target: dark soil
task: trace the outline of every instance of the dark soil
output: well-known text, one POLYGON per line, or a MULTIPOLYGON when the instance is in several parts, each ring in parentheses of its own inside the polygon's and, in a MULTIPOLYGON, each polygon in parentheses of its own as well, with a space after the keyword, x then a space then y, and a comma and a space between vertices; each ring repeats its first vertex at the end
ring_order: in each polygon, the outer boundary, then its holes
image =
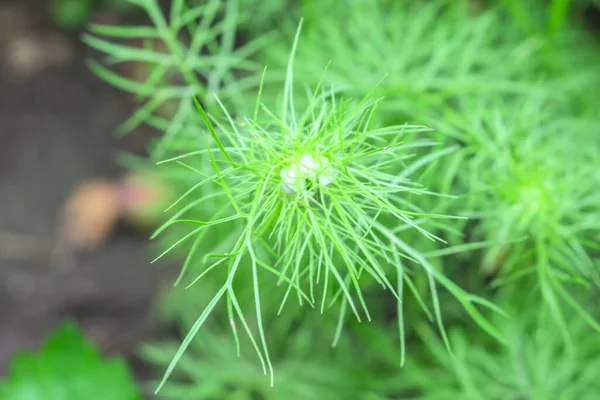
MULTIPOLYGON (((139 152, 143 150, 145 133, 139 132, 125 139, 117 139, 113 133, 116 126, 130 115, 130 105, 125 97, 92 75, 85 66, 86 51, 76 38, 69 38, 73 51, 71 61, 25 75, 4 66, 0 72, 0 231, 4 233, 28 234, 48 243, 52 242, 60 208, 74 186, 94 177, 117 177, 121 171, 114 161, 117 149, 139 152)), ((157 286, 157 275, 147 253, 147 235, 120 229, 102 247, 80 257, 72 270, 65 270, 52 265, 48 257, 24 253, 20 259, 0 255, 0 376, 6 373, 10 358, 16 351, 36 348, 47 334, 66 319, 75 319, 92 339, 107 351, 133 355, 139 343, 153 335, 149 313, 157 286)), ((138 375, 144 375, 143 369, 137 368, 138 375)), ((5 54, 0 54, 0 60, 6 60, 5 54)))

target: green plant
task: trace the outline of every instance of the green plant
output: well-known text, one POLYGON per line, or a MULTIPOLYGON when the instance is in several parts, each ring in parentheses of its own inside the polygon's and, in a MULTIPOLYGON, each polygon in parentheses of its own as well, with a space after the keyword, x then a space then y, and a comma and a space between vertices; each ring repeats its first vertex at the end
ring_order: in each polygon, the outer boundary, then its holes
MULTIPOLYGON (((599 327, 592 299, 598 287, 598 183, 597 140, 592 133, 597 122, 598 45, 565 14, 559 29, 527 29, 508 2, 375 0, 303 1, 286 11, 274 2, 268 14, 282 16, 280 33, 254 24, 250 11, 236 1, 172 2, 168 19, 153 0, 129 0, 146 10, 154 27, 91 27, 95 33, 113 38, 84 37, 87 43, 109 54, 104 63, 145 62, 152 68, 140 83, 119 75, 97 62, 91 68, 107 81, 138 96, 141 107, 122 127, 122 133, 144 122, 163 133, 149 155, 167 180, 184 193, 166 210, 165 223, 153 236, 162 248, 157 258, 169 255, 184 260, 176 285, 186 281, 188 296, 168 304, 181 330, 187 333, 180 345, 146 347, 145 356, 168 370, 158 385, 163 396, 210 398, 303 398, 303 390, 317 398, 392 398, 461 396, 453 373, 443 372, 423 354, 443 342, 442 363, 457 374, 473 373, 481 365, 468 359, 468 343, 455 338, 470 336, 474 350, 493 348, 494 363, 504 366, 503 351, 516 343, 512 328, 533 325, 505 317, 502 307, 521 318, 503 296, 508 293, 512 304, 528 304, 544 316, 543 330, 562 334, 551 346, 591 356, 595 346, 579 346, 583 329, 599 327), (131 37, 158 40, 164 48, 115 45, 114 39, 131 37), (327 368, 339 371, 324 382, 311 372, 327 368), (436 324, 440 336, 423 335, 424 323, 436 324), (440 391, 426 387, 440 373, 440 391), (297 15, 305 18, 299 32, 297 15), (448 362, 456 351, 458 363, 448 362), (455 332, 449 340, 445 327, 455 332)), ((535 26, 552 12, 533 2, 530 17, 535 26)), ((514 383, 505 393, 522 394, 514 383)), ((577 371, 575 358, 564 371, 577 371)), ((477 377, 485 386, 489 377, 477 377)))
POLYGON ((581 18, 581 14, 585 12, 585 6, 598 5, 598 0, 552 0, 547 2, 538 0, 527 0, 523 1, 509 0, 495 0, 495 2, 504 5, 510 13, 511 17, 519 26, 530 34, 537 33, 556 35, 564 34, 572 24, 573 16, 577 15, 581 18))
POLYGON ((63 400, 98 399, 133 400, 142 399, 142 394, 126 362, 120 358, 103 359, 99 351, 83 337, 76 325, 68 323, 60 327, 48 337, 40 352, 36 354, 20 353, 13 357, 8 376, 0 382, 0 400, 63 400))
POLYGON ((106 11, 125 12, 129 8, 125 2, 118 0, 50 0, 49 9, 50 18, 61 28, 71 30, 84 28, 95 11, 100 10, 106 11))
MULTIPOLYGON (((326 318, 306 308, 296 312, 277 314, 278 303, 267 301, 263 310, 266 335, 270 337, 269 348, 276 376, 276 384, 272 388, 252 350, 252 342, 242 339, 239 348, 231 339, 225 311, 215 310, 218 319, 213 316, 180 359, 178 366, 163 389, 159 393, 160 398, 171 399, 234 399, 239 398, 284 399, 326 398, 330 399, 359 398, 361 393, 368 391, 369 378, 361 375, 361 369, 351 364, 356 350, 343 338, 336 348, 330 348, 331 338, 327 333, 336 331, 335 318, 326 318)), ((161 306, 169 308, 170 321, 174 320, 182 331, 188 331, 196 321, 200 307, 192 307, 208 300, 218 287, 218 282, 203 280, 189 289, 177 288, 166 297, 161 306)), ((168 367, 180 344, 170 340, 145 345, 141 352, 144 358, 161 367, 168 367)), ((250 288, 241 286, 235 293, 241 304, 252 303, 254 294, 250 288)))
POLYGON ((456 210, 459 214, 481 221, 474 234, 499 244, 487 249, 482 261, 482 268, 487 275, 496 275, 496 284, 513 284, 518 278, 534 278, 544 304, 550 309, 565 339, 569 340, 568 328, 564 320, 563 306, 569 307, 600 332, 600 325, 578 301, 576 297, 600 284, 600 272, 592 258, 597 246, 592 242, 600 225, 600 205, 596 191, 598 176, 594 146, 588 133, 592 126, 569 117, 556 117, 561 105, 549 101, 544 97, 530 96, 526 98, 465 99, 459 103, 458 109, 441 111, 435 116, 439 130, 462 146, 459 156, 465 163, 462 171, 455 170, 456 163, 448 169, 452 187, 470 191, 467 204, 461 204, 463 211, 456 210), (464 116, 468 111, 471 116, 467 121, 464 116))
MULTIPOLYGON (((308 82, 315 84, 321 75, 322 66, 329 64, 324 86, 333 85, 348 96, 362 97, 376 89, 374 97, 385 97, 380 115, 386 121, 400 122, 405 118, 416 118, 425 110, 446 104, 458 96, 471 95, 485 96, 500 93, 524 93, 534 90, 547 90, 535 82, 527 72, 528 65, 521 62, 527 57, 535 56, 536 44, 516 32, 503 29, 503 15, 496 7, 479 11, 468 1, 439 0, 431 2, 404 0, 392 1, 344 0, 341 8, 338 1, 327 0, 318 2, 305 1, 303 12, 309 16, 300 41, 298 58, 302 60, 294 69, 300 88, 308 82)), ((264 59, 270 65, 284 65, 291 35, 290 31, 285 36, 288 40, 266 48, 264 59)))
POLYGON ((412 381, 422 388, 424 394, 421 399, 443 399, 458 398, 468 400, 490 399, 523 399, 594 400, 600 391, 598 376, 600 343, 596 334, 585 326, 580 319, 568 318, 568 326, 576 344, 575 348, 569 348, 556 332, 553 317, 546 312, 538 312, 535 300, 504 307, 511 309, 514 317, 508 321, 498 321, 508 344, 501 347, 483 340, 477 342, 464 330, 449 332, 455 357, 450 358, 439 340, 426 329, 422 329, 422 337, 431 351, 430 366, 420 365, 409 372, 412 381), (432 373, 438 377, 436 385, 431 385, 429 380, 432 373))
MULTIPOLYGON (((409 178, 436 157, 413 161, 412 150, 434 145, 428 140, 403 142, 405 135, 426 131, 425 127, 408 125, 384 127, 371 125, 376 103, 368 98, 358 101, 337 101, 333 93, 317 90, 310 97, 308 108, 300 113, 294 106, 292 50, 281 112, 277 115, 261 103, 260 89, 253 117, 236 123, 223 106, 223 118, 210 118, 196 100, 196 106, 207 128, 206 147, 164 161, 177 163, 199 175, 199 181, 176 202, 184 200, 195 190, 204 189, 206 194, 190 203, 196 204, 212 197, 221 206, 208 220, 185 219, 179 211, 154 236, 175 224, 199 225, 163 252, 162 256, 187 240, 194 240, 180 279, 202 240, 215 228, 228 232, 213 250, 205 247, 205 269, 193 282, 219 266, 227 269, 224 282, 191 329, 167 371, 167 377, 220 299, 227 299, 229 321, 239 320, 249 335, 266 372, 273 373, 262 324, 258 269, 269 272, 288 285, 280 307, 280 313, 292 289, 296 291, 299 303, 319 307, 322 313, 326 306, 338 303, 340 310, 338 336, 348 308, 358 320, 371 318, 361 287, 371 280, 392 293, 400 303, 404 284, 420 299, 421 294, 411 284, 414 266, 418 266, 428 278, 436 322, 444 335, 436 285, 440 285, 453 294, 476 320, 491 333, 496 333, 474 306, 477 304, 497 310, 490 302, 468 294, 448 279, 419 252, 402 238, 414 231, 432 240, 442 240, 420 226, 432 218, 448 218, 441 215, 429 214, 410 201, 414 196, 433 194, 409 178), (252 270, 256 319, 261 350, 248 324, 235 294, 234 283, 239 269, 252 270), (215 170, 208 176, 185 163, 190 157, 207 157, 215 170)), ((400 320, 403 311, 398 307, 400 320)), ((446 151, 434 153, 442 156, 446 151)))
MULTIPOLYGON (((193 95, 200 96, 208 107, 217 107, 214 95, 230 107, 241 110, 246 109, 246 103, 242 98, 247 89, 259 86, 261 66, 249 58, 270 40, 268 35, 261 36, 239 47, 235 47, 237 27, 242 18, 237 0, 225 3, 220 0, 211 0, 193 4, 180 0, 174 0, 171 4, 168 15, 161 9, 157 0, 127 0, 128 4, 135 5, 145 12, 153 25, 146 26, 90 25, 90 33, 84 34, 83 41, 88 45, 106 54, 104 64, 114 67, 135 63, 141 63, 147 66, 147 73, 138 80, 120 73, 96 61, 90 61, 89 65, 92 71, 112 85, 135 95, 140 107, 118 130, 122 133, 127 133, 141 124, 146 124, 163 132, 162 144, 169 143, 197 125, 195 108, 190 100, 193 95), (141 48, 133 44, 118 43, 118 39, 131 39, 140 40, 145 44, 141 48)), ((164 157, 164 148, 160 144, 151 148, 157 159, 164 157)))

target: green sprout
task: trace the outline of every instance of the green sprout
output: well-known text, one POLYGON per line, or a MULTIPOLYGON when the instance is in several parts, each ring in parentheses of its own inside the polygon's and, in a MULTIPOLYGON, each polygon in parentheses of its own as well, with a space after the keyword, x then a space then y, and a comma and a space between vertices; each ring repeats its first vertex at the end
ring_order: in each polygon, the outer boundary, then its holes
MULTIPOLYGON (((168 368, 159 388, 163 385, 201 327, 221 300, 226 300, 229 321, 238 341, 237 327, 241 326, 247 333, 266 373, 270 375, 273 385, 273 371, 262 320, 259 270, 275 276, 279 284, 288 284, 279 308, 280 313, 293 289, 300 305, 305 303, 322 310, 333 305, 339 306, 339 321, 333 343, 337 343, 348 311, 359 321, 372 319, 361 288, 368 282, 374 282, 391 293, 401 305, 404 284, 421 299, 413 284, 414 265, 419 266, 427 276, 434 309, 433 318, 446 339, 437 292, 438 284, 455 296, 468 312, 489 333, 501 339, 474 305, 478 305, 498 311, 497 307, 483 299, 465 292, 404 239, 416 232, 432 241, 443 240, 420 226, 429 219, 450 217, 425 212, 407 198, 436 195, 410 178, 422 167, 443 153, 434 151, 426 160, 414 159, 417 149, 434 147, 435 143, 427 139, 415 140, 414 135, 427 132, 428 128, 418 125, 376 126, 373 117, 379 100, 368 97, 358 101, 338 99, 335 90, 319 87, 309 96, 308 107, 300 113, 294 103, 293 62, 300 31, 299 27, 290 57, 281 110, 278 115, 261 103, 261 83, 252 118, 234 119, 219 100, 223 118, 210 117, 197 99, 195 104, 208 132, 204 135, 205 147, 167 159, 160 163, 175 162, 198 175, 200 180, 175 203, 185 200, 198 190, 203 194, 190 204, 211 203, 220 205, 213 216, 205 221, 182 217, 184 212, 177 213, 155 233, 155 237, 173 225, 188 224, 196 227, 167 249, 159 258, 188 240, 195 239, 181 274, 182 279, 200 243, 211 231, 229 232, 217 246, 220 250, 205 252, 205 269, 193 280, 192 285, 211 271, 221 271, 224 281, 192 327, 168 368), (235 290, 236 277, 245 271, 251 271, 258 341, 250 327, 235 290), (214 169, 209 176, 188 163, 193 159, 202 160, 214 169)), ((398 310, 401 345, 404 349, 402 311, 399 305, 398 310)))

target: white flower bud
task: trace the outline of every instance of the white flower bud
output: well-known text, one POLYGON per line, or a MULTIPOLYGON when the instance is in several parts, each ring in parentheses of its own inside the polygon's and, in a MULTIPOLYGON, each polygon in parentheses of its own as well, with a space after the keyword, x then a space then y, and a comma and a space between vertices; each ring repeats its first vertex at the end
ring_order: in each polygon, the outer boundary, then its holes
POLYGON ((298 189, 302 189, 306 187, 306 180, 298 164, 294 164, 282 169, 280 175, 283 181, 282 187, 282 191, 287 194, 294 195, 298 193, 298 189))
POLYGON ((304 154, 297 163, 289 165, 281 170, 281 177, 283 181, 282 187, 282 191, 287 194, 294 195, 298 194, 299 190, 310 196, 315 195, 314 187, 310 189, 306 190, 307 184, 307 180, 311 180, 313 185, 326 186, 332 183, 338 173, 330 166, 327 157, 316 157, 309 154, 304 154))

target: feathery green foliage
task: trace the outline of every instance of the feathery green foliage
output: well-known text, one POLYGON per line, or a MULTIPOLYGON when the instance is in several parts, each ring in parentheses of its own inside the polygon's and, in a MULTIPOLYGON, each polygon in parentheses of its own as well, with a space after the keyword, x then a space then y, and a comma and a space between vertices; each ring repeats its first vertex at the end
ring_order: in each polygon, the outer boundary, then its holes
POLYGON ((577 20, 577 2, 436 0, 304 0, 295 5, 279 1, 172 0, 167 19, 154 0, 129 0, 147 11, 152 27, 91 27, 97 36, 85 36, 85 42, 109 55, 105 64, 146 63, 148 76, 139 83, 95 62, 90 67, 108 82, 137 96, 141 107, 124 125, 123 132, 145 122, 163 132, 150 157, 183 194, 165 213, 166 223, 155 233, 164 252, 182 258, 183 267, 176 284, 186 281, 188 296, 171 304, 188 332, 180 346, 150 346, 144 354, 168 370, 159 385, 166 397, 221 398, 350 398, 434 398, 499 398, 523 395, 541 399, 555 392, 567 399, 587 399, 595 391, 578 360, 594 363, 600 325, 592 301, 599 283, 600 204, 596 188, 600 182, 598 97, 600 56, 597 43, 577 20), (521 362, 519 350, 524 343, 552 358, 569 351, 563 370, 536 373, 534 356, 521 362), (543 384, 542 376, 560 381, 573 376, 574 385, 563 390, 543 384), (135 37, 154 44, 141 48, 112 42, 135 37), (534 325, 541 335, 525 339, 525 330, 534 325), (511 372, 500 385, 493 381, 504 370, 511 372), (339 371, 322 380, 317 371, 339 371), (263 10, 266 14, 254 17, 250 5, 263 10), (433 321, 440 337, 424 328, 433 321), (433 349, 437 365, 423 354, 433 349), (527 303, 532 313, 517 309, 527 303))
POLYGON ((513 318, 505 322, 498 321, 507 342, 507 346, 499 346, 495 343, 474 343, 465 330, 450 331, 451 342, 454 350, 454 357, 450 358, 439 340, 425 328, 422 333, 423 338, 430 348, 438 384, 432 386, 430 379, 432 371, 423 375, 423 365, 412 369, 409 373, 423 392, 422 399, 441 399, 459 398, 464 400, 523 398, 534 400, 543 399, 594 400, 600 392, 598 376, 600 343, 595 332, 589 329, 580 319, 569 317, 566 322, 576 344, 574 348, 569 348, 556 332, 553 316, 543 310, 540 314, 535 301, 526 301, 525 304, 512 304, 513 318))
MULTIPOLYGON (((301 86, 320 77, 321 66, 330 63, 326 84, 333 84, 339 90, 360 98, 377 87, 376 96, 385 97, 384 107, 387 113, 381 115, 393 120, 418 115, 425 109, 440 106, 456 96, 471 94, 488 95, 492 93, 522 93, 533 90, 545 90, 524 78, 522 60, 533 50, 527 40, 516 33, 501 28, 502 14, 495 8, 477 11, 466 1, 441 0, 432 2, 404 0, 394 1, 376 1, 360 0, 340 2, 339 1, 307 2, 305 11, 314 18, 308 20, 300 42, 298 58, 306 61, 297 64, 295 73, 301 86)), ((286 49, 282 43, 280 46, 270 46, 266 55, 267 63, 284 64, 286 49)))
POLYGON ((141 124, 147 124, 165 133, 164 137, 153 150, 157 158, 164 157, 164 151, 161 144, 168 143, 183 132, 196 125, 196 110, 190 100, 194 95, 201 96, 207 105, 216 107, 213 95, 218 95, 220 99, 231 107, 243 108, 243 92, 257 85, 262 67, 248 58, 269 41, 269 36, 264 35, 239 47, 235 46, 237 27, 242 17, 237 0, 226 2, 214 0, 192 4, 181 0, 173 0, 168 13, 163 12, 157 0, 126 0, 131 4, 141 7, 153 25, 146 26, 128 26, 92 25, 83 38, 85 44, 107 55, 103 64, 93 61, 89 63, 91 70, 110 84, 135 96, 140 105, 138 109, 118 130, 122 133, 127 133, 141 124), (108 67, 133 65, 146 67, 140 77, 130 77, 108 67), (117 39, 128 39, 127 43, 117 43, 117 39), (134 41, 142 42, 142 46, 136 45, 134 41))
POLYGON ((572 292, 586 292, 599 284, 600 272, 591 255, 597 247, 593 242, 600 227, 600 204, 597 192, 598 169, 595 164, 594 143, 589 141, 590 124, 567 117, 557 118, 556 113, 562 109, 539 95, 525 98, 467 99, 461 102, 457 111, 437 112, 438 129, 462 145, 459 155, 465 162, 464 170, 454 176, 451 186, 471 192, 461 214, 481 221, 475 232, 479 239, 501 243, 488 249, 482 261, 482 268, 487 275, 496 275, 497 284, 512 284, 515 279, 535 277, 543 302, 552 312, 564 336, 568 340, 568 329, 564 321, 563 305, 578 313, 600 332, 600 326, 578 302, 572 292), (507 101, 515 104, 514 108, 506 106, 507 101), (521 239, 517 242, 510 244, 510 240, 521 239), (465 120, 467 112, 471 117, 465 120))
MULTIPOLYGON (((265 315, 266 334, 270 339, 269 344, 270 354, 276 374, 276 383, 273 388, 265 378, 263 370, 252 352, 252 343, 240 336, 239 348, 231 338, 229 322, 213 318, 191 344, 189 349, 180 359, 178 366, 160 394, 161 399, 228 399, 232 398, 295 399, 314 398, 343 399, 365 390, 369 379, 357 379, 362 370, 352 365, 353 350, 347 341, 342 340, 336 348, 331 348, 328 332, 335 330, 335 318, 326 318, 305 307, 302 312, 276 314, 278 306, 275 302, 267 302, 263 311, 265 315)), ((145 346, 142 352, 145 358, 160 366, 168 365, 178 348, 178 343, 170 341, 145 346)), ((178 289, 166 298, 170 301, 198 303, 199 298, 205 300, 215 288, 209 281, 203 280, 190 289, 178 289)), ((191 307, 172 304, 178 309, 176 320, 185 332, 197 319, 197 310, 191 307)), ((253 292, 241 288, 236 294, 242 304, 253 301, 253 292)), ((225 312, 214 310, 216 314, 226 316, 225 312)))
POLYGON ((425 132, 425 127, 408 125, 385 127, 371 126, 376 103, 368 98, 357 102, 346 100, 337 101, 332 92, 316 90, 311 96, 308 108, 300 114, 294 105, 293 84, 293 54, 292 50, 281 113, 277 116, 257 99, 254 116, 236 123, 224 107, 222 121, 208 116, 197 100, 195 105, 206 124, 206 148, 180 155, 164 162, 175 161, 191 170, 185 163, 188 158, 208 155, 214 174, 206 176, 199 171, 199 185, 216 185, 215 201, 224 206, 209 220, 173 219, 158 230, 157 234, 174 224, 184 223, 198 226, 169 248, 165 253, 186 240, 203 238, 213 226, 233 233, 220 245, 225 251, 207 251, 205 269, 194 282, 216 267, 227 268, 225 281, 192 328, 167 371, 168 376, 196 333, 220 300, 226 299, 231 322, 240 319, 264 365, 272 377, 273 372, 262 324, 258 274, 259 269, 269 272, 287 285, 280 312, 293 288, 301 305, 305 302, 322 310, 333 304, 340 304, 340 326, 349 311, 360 321, 363 315, 371 319, 361 288, 364 281, 373 280, 401 302, 404 281, 412 288, 410 271, 417 265, 428 277, 436 322, 444 335, 436 285, 440 285, 453 294, 491 334, 497 334, 475 308, 475 304, 495 309, 490 303, 464 292, 402 238, 404 232, 414 230, 432 240, 440 239, 421 227, 418 221, 445 216, 429 214, 406 200, 409 195, 432 195, 429 191, 411 180, 411 175, 424 164, 421 160, 412 161, 412 149, 433 145, 429 140, 402 142, 406 133, 425 132), (239 269, 251 268, 255 295, 255 312, 261 347, 248 326, 234 290, 234 281, 239 269))

